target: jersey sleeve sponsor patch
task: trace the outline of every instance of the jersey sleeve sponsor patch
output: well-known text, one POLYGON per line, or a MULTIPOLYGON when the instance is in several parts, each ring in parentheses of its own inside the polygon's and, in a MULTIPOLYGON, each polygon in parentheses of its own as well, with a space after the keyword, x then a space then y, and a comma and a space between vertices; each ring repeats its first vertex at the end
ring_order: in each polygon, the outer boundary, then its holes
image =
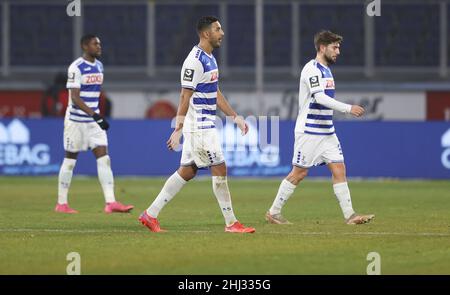
POLYGON ((313 76, 309 78, 310 87, 312 88, 314 87, 318 87, 320 85, 319 82, 319 77, 317 76, 313 76))
POLYGON ((79 70, 76 65, 71 65, 68 70, 67 75, 67 80, 66 87, 69 88, 80 88, 81 86, 81 74, 79 70))
POLYGON ((183 81, 185 81, 192 82, 193 80, 194 74, 194 70, 192 69, 185 69, 183 76, 183 81))
POLYGON ((68 74, 68 78, 67 82, 70 83, 74 83, 75 81, 75 72, 69 72, 68 74))

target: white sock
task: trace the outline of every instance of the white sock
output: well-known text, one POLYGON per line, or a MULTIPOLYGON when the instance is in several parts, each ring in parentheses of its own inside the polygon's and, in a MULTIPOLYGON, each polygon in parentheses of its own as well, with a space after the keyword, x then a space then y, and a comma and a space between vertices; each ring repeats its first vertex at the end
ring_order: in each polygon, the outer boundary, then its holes
POLYGON ((342 211, 345 219, 347 219, 356 212, 353 210, 352 203, 350 193, 347 182, 343 182, 343 183, 334 184, 333 187, 334 192, 337 198, 342 211))
POLYGON ((269 213, 272 215, 281 213, 282 208, 293 193, 296 187, 296 185, 292 184, 292 183, 285 179, 281 182, 281 183, 277 194, 275 198, 271 208, 270 207, 269 213))
POLYGON ((97 167, 98 177, 103 190, 105 201, 106 203, 110 203, 115 202, 114 189, 114 181, 113 174, 111 168, 110 156, 106 155, 97 159, 97 167))
POLYGON ((182 178, 176 171, 168 178, 159 194, 147 210, 147 214, 152 217, 156 218, 165 205, 176 195, 187 182, 187 181, 182 178))
POLYGON ((227 181, 227 176, 212 176, 213 191, 217 199, 223 215, 225 220, 226 225, 229 226, 236 222, 237 220, 235 216, 233 211, 231 197, 228 186, 227 181))
POLYGON ((60 168, 58 180, 58 203, 60 204, 64 204, 68 203, 68 193, 71 182, 72 177, 74 168, 76 163, 75 159, 64 158, 63 162, 60 168))

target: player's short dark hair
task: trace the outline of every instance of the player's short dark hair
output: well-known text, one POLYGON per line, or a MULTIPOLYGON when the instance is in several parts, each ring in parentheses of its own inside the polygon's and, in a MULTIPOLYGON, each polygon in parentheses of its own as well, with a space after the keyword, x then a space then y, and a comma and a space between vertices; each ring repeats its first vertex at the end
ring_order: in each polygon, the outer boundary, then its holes
POLYGON ((315 34, 314 39, 314 43, 317 53, 320 49, 320 45, 324 45, 326 46, 333 43, 340 43, 343 41, 343 37, 330 31, 326 30, 323 30, 315 34))
POLYGON ((219 20, 217 17, 213 16, 204 16, 200 18, 197 23, 197 32, 199 33, 203 31, 211 28, 211 24, 219 20))
POLYGON ((87 34, 83 35, 80 41, 80 44, 81 46, 86 45, 93 39, 95 38, 99 38, 94 34, 87 34))

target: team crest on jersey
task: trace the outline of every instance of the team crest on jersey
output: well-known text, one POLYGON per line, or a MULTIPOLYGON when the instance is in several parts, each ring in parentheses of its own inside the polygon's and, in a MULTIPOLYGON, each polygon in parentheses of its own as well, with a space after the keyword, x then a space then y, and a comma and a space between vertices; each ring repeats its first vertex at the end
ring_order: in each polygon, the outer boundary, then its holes
POLYGON ((192 69, 185 69, 183 76, 183 81, 185 81, 192 82, 193 80, 194 70, 192 69))
POLYGON ((319 86, 319 80, 318 76, 314 76, 309 78, 310 86, 311 88, 319 86))

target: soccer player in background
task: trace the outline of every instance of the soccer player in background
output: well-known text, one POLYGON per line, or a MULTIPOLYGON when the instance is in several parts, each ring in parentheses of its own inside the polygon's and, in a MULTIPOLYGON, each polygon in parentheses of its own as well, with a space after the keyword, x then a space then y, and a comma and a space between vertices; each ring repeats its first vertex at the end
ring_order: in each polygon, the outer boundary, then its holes
POLYGON ((67 85, 69 93, 69 100, 64 123, 64 141, 65 157, 60 169, 58 181, 58 200, 54 211, 64 213, 78 213, 68 206, 68 192, 77 158, 79 152, 91 149, 97 160, 98 177, 102 187, 106 204, 104 208, 104 213, 123 212, 128 212, 133 209, 133 205, 125 205, 115 200, 113 175, 107 149, 108 144, 106 131, 109 127, 108 122, 99 113, 99 99, 103 77, 103 65, 98 59, 101 55, 101 46, 99 38, 94 35, 84 35, 81 40, 81 45, 83 52, 83 56, 74 61, 69 67, 67 85))
POLYGON ((226 167, 215 125, 215 118, 217 106, 228 116, 232 116, 244 136, 248 131, 248 127, 243 118, 237 115, 221 92, 218 86, 219 73, 216 60, 212 54, 213 49, 220 47, 224 34, 218 19, 209 15, 198 20, 197 29, 200 41, 198 45, 194 46, 184 62, 181 72, 181 91, 176 120, 176 126, 167 143, 169 149, 173 150, 179 145, 181 136, 185 136, 179 169, 168 178, 159 194, 147 210, 143 212, 139 218, 140 222, 154 232, 162 232, 157 217, 162 209, 181 189, 188 181, 194 178, 199 168, 210 167, 212 178, 212 188, 217 199, 226 223, 225 232, 242 233, 251 233, 256 232, 254 228, 243 226, 236 218, 233 211, 231 197, 228 187, 226 167))
POLYGON ((353 208, 346 177, 346 170, 342 150, 333 125, 332 116, 334 110, 351 114, 356 117, 364 115, 364 109, 357 105, 351 105, 340 102, 335 99, 335 86, 333 76, 329 66, 335 63, 340 51, 340 44, 344 38, 329 31, 319 31, 314 38, 314 42, 317 53, 316 58, 308 62, 302 69, 299 88, 299 111, 295 129, 295 137, 294 152, 292 161, 293 169, 281 183, 278 192, 272 205, 265 217, 269 223, 280 224, 290 224, 290 222, 282 216, 281 210, 294 191, 296 187, 306 176, 310 168, 317 165, 327 165, 332 174, 333 189, 347 224, 361 224, 369 222, 375 216, 356 214, 353 208))

